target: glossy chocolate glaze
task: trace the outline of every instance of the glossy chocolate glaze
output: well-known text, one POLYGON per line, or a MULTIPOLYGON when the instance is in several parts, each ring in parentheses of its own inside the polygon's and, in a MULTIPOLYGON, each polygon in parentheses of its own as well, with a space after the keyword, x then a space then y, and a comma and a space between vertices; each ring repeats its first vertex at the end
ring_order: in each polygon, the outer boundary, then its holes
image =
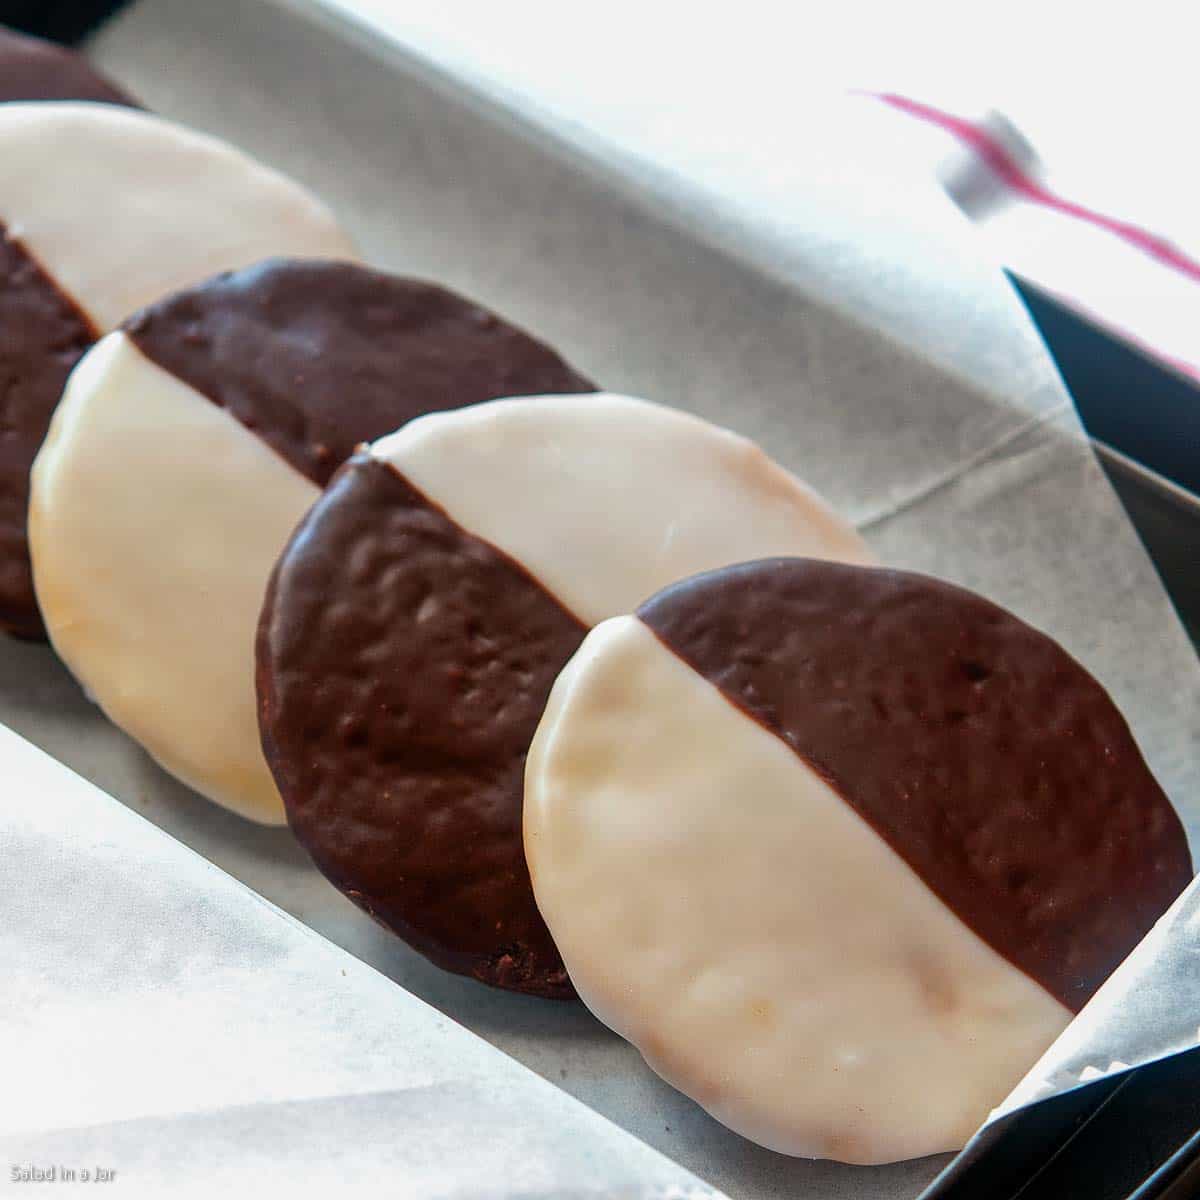
POLYGON ((488 311, 440 287, 375 271, 352 263, 309 260, 271 260, 250 268, 225 274, 147 307, 125 324, 125 332, 148 358, 223 408, 313 482, 323 487, 360 442, 371 442, 420 415, 507 396, 595 391, 594 386, 567 366, 554 351, 488 311))
POLYGON ((1076 1012, 1192 878, 1189 850, 1178 818, 1142 758, 1126 723, 1102 687, 1053 641, 988 601, 957 587, 916 574, 798 559, 777 559, 716 571, 672 586, 644 605, 637 614, 668 648, 719 688, 734 704, 777 735, 834 788, 978 936, 1076 1012))
POLYGON ((135 100, 89 65, 83 57, 55 44, 20 34, 0 26, 0 101, 52 100, 73 100, 103 102, 139 108, 135 100))
POLYGON ((522 806, 525 757, 555 677, 583 639, 586 629, 519 566, 496 548, 465 532, 391 467, 360 451, 345 464, 297 531, 276 567, 258 630, 257 674, 262 744, 286 805, 289 824, 325 875, 360 906, 442 967, 505 988, 556 998, 574 993, 535 903, 522 846, 522 806))
POLYGON ((19 637, 38 638, 46 636, 34 595, 26 529, 31 467, 71 369, 98 336, 85 315, 58 287, 25 248, 0 225, 0 628, 19 637))

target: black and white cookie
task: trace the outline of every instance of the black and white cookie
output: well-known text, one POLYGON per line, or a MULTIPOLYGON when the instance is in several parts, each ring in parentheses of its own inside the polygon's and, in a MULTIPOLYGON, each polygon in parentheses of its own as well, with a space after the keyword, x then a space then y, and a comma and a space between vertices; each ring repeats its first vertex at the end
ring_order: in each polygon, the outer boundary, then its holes
POLYGON ((438 964, 496 986, 550 996, 570 996, 570 984, 534 903, 521 844, 522 781, 526 754, 554 679, 595 622, 631 609, 666 583, 704 568, 769 553, 808 553, 865 562, 869 555, 857 534, 812 492, 748 441, 684 413, 625 396, 510 398, 420 420, 352 456, 302 523, 279 562, 263 613, 257 659, 264 747, 286 805, 290 825, 323 872, 350 897, 438 964))
POLYGON ((21 34, 0 25, 0 102, 73 100, 96 102, 138 107, 137 102, 123 90, 90 65, 82 56, 54 43, 21 34))
POLYGON ((547 347, 482 308, 441 288, 343 262, 274 260, 212 279, 147 307, 90 351, 75 370, 34 469, 29 524, 35 583, 50 637, 59 654, 109 716, 173 773, 207 797, 259 822, 283 823, 283 809, 260 748, 254 696, 254 637, 269 573, 296 524, 355 445, 378 437, 422 413, 474 403, 514 390, 586 391, 592 387, 547 347))
POLYGON ((975 594, 920 575, 787 558, 737 566, 680 583, 590 633, 555 685, 528 758, 524 841, 537 902, 582 999, 606 1023, 634 1043, 654 1069, 736 1131, 785 1153, 871 1164, 959 1148, 1192 877, 1182 825, 1143 761, 1125 722, 1101 686, 1052 640, 975 594))
POLYGON ((30 573, 26 527, 30 467, 71 369, 90 344, 141 306, 225 268, 247 265, 274 253, 344 258, 354 250, 328 211, 300 186, 219 141, 140 111, 102 104, 33 102, 0 104, 0 410, 0 629, 32 638, 43 634, 30 573))

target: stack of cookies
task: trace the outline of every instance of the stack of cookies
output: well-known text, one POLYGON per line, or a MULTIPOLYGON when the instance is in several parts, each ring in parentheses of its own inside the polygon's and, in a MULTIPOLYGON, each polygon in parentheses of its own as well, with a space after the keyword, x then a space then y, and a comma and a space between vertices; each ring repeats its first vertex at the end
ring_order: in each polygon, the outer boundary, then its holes
POLYGON ((1180 823, 1105 690, 1048 637, 982 598, 947 583, 878 565, 856 531, 807 486, 739 435, 646 399, 605 392, 536 337, 440 285, 382 273, 361 262, 332 214, 300 186, 224 144, 147 113, 75 55, 0 34, 0 627, 17 637, 45 637, 96 703, 167 770, 213 801, 259 823, 287 824, 331 883, 439 966, 499 988, 584 1003, 667 1079, 735 1130, 781 1152, 870 1164, 958 1148, 1190 880, 1191 862, 1180 823))

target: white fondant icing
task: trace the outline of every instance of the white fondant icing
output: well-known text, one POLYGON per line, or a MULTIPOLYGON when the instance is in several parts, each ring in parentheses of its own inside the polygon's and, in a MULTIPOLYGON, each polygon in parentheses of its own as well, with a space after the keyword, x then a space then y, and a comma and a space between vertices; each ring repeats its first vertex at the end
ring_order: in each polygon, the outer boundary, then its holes
POLYGON ((959 1148, 1070 1020, 1069 1011, 970 931, 865 822, 779 739, 746 715, 662 644, 636 617, 625 616, 598 625, 558 679, 528 758, 525 794, 525 847, 538 903, 582 998, 600 1019, 633 1042, 656 1071, 744 1136, 785 1153, 873 1164, 959 1148))
POLYGON ((818 495, 767 457, 757 444, 680 411, 627 396, 597 394, 507 399, 422 417, 371 446, 373 455, 389 463, 461 526, 515 558, 578 618, 588 624, 631 610, 665 585, 710 568, 777 555, 807 556, 861 563, 873 561, 863 541, 818 495))
POLYGON ((108 105, 68 102, 37 102, 0 105, 0 220, 103 333, 144 305, 225 269, 241 267, 273 255, 353 258, 354 247, 326 208, 299 185, 218 140, 147 113, 108 105))
POLYGON ((36 590, 51 641, 64 662, 115 723, 144 745, 166 769, 206 796, 257 822, 282 824, 284 811, 260 748, 254 686, 254 640, 265 587, 280 550, 320 491, 230 415, 143 356, 122 332, 105 337, 80 361, 69 382, 33 469, 29 529, 36 590))

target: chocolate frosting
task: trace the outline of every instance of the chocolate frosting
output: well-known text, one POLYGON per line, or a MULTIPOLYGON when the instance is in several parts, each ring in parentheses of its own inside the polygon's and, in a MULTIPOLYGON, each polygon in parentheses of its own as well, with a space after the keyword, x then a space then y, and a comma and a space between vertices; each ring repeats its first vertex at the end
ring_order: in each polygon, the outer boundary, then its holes
POLYGON ((224 275, 145 308, 123 327, 144 355, 229 412, 311 481, 323 487, 360 442, 371 441, 421 415, 507 396, 595 391, 594 386, 567 366, 555 352, 488 311, 436 285, 385 274, 345 261, 274 260, 224 275))
POLYGON ((493 546, 465 532, 391 467, 359 451, 345 464, 296 532, 276 568, 261 616, 257 651, 257 680, 264 751, 283 796, 290 826, 325 875, 360 906, 439 965, 496 986, 552 997, 573 995, 563 965, 535 904, 521 841, 524 760, 555 678, 587 630, 516 563, 493 546))
POLYGON ((44 637, 44 630, 35 599, 26 529, 31 467, 71 369, 98 336, 85 315, 64 295, 27 250, 0 225, 0 475, 0 628, 21 637, 44 637))
POLYGON ((73 100, 103 102, 139 108, 135 100, 89 65, 83 57, 62 47, 0 27, 0 101, 52 100, 73 100))
POLYGON ((781 558, 716 571, 673 586, 646 603, 637 614, 668 648, 720 689, 730 701, 782 739, 859 813, 971 929, 1073 1011, 1078 1010, 1189 882, 1193 869, 1180 821, 1144 762, 1125 721, 1102 687, 1051 639, 973 593, 918 574, 781 558))

